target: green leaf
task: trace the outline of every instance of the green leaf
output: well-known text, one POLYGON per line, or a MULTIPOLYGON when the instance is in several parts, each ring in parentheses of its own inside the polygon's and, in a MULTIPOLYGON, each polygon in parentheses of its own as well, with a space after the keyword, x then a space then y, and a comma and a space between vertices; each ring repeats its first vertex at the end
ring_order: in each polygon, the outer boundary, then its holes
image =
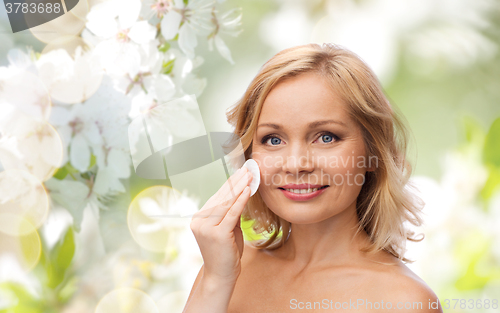
POLYGON ((69 162, 64 166, 67 168, 68 172, 73 174, 74 173, 79 173, 79 171, 72 166, 70 162, 69 162))
POLYGON ((57 172, 52 176, 55 178, 61 180, 65 178, 68 174, 68 171, 66 167, 60 167, 57 172))
POLYGON ((488 200, 498 191, 500 191, 500 168, 495 167, 493 166, 489 166, 489 175, 487 180, 485 184, 480 192, 480 195, 483 200, 488 200))
POLYGON ((89 171, 96 163, 96 158, 94 154, 91 154, 91 158, 89 167, 88 168, 89 171))
POLYGON ((43 285, 47 285, 48 281, 48 276, 47 267, 50 262, 48 259, 47 252, 48 250, 46 245, 44 241, 42 239, 41 243, 42 248, 41 250, 39 262, 38 262, 33 270, 33 272, 37 278, 43 285))
MULTIPOLYGON (((74 179, 73 174, 79 173, 79 171, 73 167, 70 163, 71 162, 67 162, 63 167, 59 168, 57 172, 53 175, 53 177, 59 180, 63 180, 68 174, 72 176, 74 179)), ((92 154, 92 156, 95 160, 95 158, 92 154)), ((92 163, 92 159, 91 157, 91 161, 92 163)))
POLYGON ((464 116, 462 119, 464 127, 465 133, 465 138, 468 144, 469 143, 479 143, 483 144, 483 141, 485 136, 485 132, 480 123, 474 118, 470 116, 464 116))
POLYGON ((500 168, 500 118, 497 118, 493 123, 489 130, 487 135, 485 141, 483 149, 483 162, 487 165, 496 166, 494 167, 500 168))
POLYGON ((459 290, 473 290, 482 289, 495 275, 496 268, 492 267, 485 267, 485 260, 488 260, 490 255, 492 240, 479 230, 472 230, 457 240, 457 244, 454 249, 454 255, 457 261, 457 265, 459 266, 461 275, 455 283, 455 287, 459 290))
POLYGON ((50 265, 46 267, 49 277, 48 286, 53 289, 60 285, 64 279, 66 274, 66 271, 70 265, 73 258, 75 249, 74 238, 74 232, 72 227, 69 227, 65 234, 62 238, 56 245, 50 253, 50 265))
POLYGON ((0 284, 0 290, 3 290, 3 294, 5 292, 13 298, 17 299, 14 305, 10 307, 6 310, 1 310, 0 312, 19 313, 43 313, 43 304, 27 291, 25 287, 21 284, 13 282, 6 282, 0 284))
POLYGON ((171 60, 165 62, 165 61, 163 62, 162 67, 161 73, 166 75, 170 73, 172 70, 174 66, 175 59, 171 59, 171 60))
POLYGON ((68 302, 78 289, 78 285, 79 281, 78 277, 74 276, 65 284, 65 285, 60 291, 57 296, 60 303, 64 303, 68 302))
POLYGON ((18 237, 22 252, 23 260, 31 262, 35 260, 38 264, 41 254, 41 250, 42 250, 40 237, 38 235, 34 236, 33 233, 27 235, 23 235, 18 237))
POLYGON ((159 48, 159 51, 164 53, 166 52, 170 49, 171 45, 167 42, 163 43, 159 48))
POLYGON ((55 258, 55 263, 57 267, 66 270, 69 266, 73 258, 75 250, 74 235, 73 227, 69 227, 64 237, 62 242, 56 246, 52 252, 55 258))

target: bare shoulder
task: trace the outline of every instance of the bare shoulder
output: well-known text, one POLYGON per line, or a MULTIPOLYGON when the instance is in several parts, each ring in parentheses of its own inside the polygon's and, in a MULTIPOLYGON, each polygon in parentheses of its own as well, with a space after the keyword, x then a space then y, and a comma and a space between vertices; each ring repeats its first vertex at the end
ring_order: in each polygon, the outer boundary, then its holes
POLYGON ((417 275, 406 266, 403 262, 400 261, 389 270, 380 271, 374 276, 380 288, 376 288, 372 293, 372 297, 379 297, 385 299, 390 302, 394 308, 401 306, 405 312, 436 313, 442 313, 442 309, 437 296, 431 288, 417 275))

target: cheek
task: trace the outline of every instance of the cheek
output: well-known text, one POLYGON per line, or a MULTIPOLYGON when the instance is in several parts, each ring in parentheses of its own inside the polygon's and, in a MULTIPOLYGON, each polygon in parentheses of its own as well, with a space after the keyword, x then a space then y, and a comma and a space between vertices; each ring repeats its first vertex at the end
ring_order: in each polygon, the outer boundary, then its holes
POLYGON ((284 184, 281 177, 279 173, 281 169, 280 163, 282 158, 277 156, 273 156, 268 154, 256 154, 251 157, 257 162, 258 166, 259 164, 261 183, 259 188, 265 188, 276 185, 280 185, 284 184))
MULTIPOLYGON (((325 182, 333 186, 342 186, 343 192, 347 192, 346 188, 353 191, 364 184, 364 177, 366 170, 364 167, 364 155, 360 154, 360 151, 347 150, 339 151, 336 153, 332 153, 320 155, 317 159, 316 167, 320 170, 321 174, 318 173, 325 182)), ((323 185, 323 181, 319 183, 323 185)))

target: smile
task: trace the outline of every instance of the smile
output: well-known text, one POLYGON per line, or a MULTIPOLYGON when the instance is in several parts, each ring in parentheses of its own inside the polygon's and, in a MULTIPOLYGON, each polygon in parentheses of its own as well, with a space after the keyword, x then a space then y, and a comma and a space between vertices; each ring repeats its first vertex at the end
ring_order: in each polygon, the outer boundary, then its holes
POLYGON ((317 188, 313 188, 293 189, 279 188, 287 198, 288 198, 295 201, 305 201, 314 198, 324 192, 328 186, 324 186, 317 188))

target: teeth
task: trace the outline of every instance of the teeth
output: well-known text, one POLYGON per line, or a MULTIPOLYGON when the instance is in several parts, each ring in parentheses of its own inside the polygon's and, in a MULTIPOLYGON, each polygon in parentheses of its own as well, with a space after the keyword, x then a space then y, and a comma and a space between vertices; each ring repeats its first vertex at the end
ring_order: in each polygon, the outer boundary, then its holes
POLYGON ((293 193, 301 194, 314 192, 318 190, 319 188, 312 188, 307 189, 284 189, 286 190, 293 193))

